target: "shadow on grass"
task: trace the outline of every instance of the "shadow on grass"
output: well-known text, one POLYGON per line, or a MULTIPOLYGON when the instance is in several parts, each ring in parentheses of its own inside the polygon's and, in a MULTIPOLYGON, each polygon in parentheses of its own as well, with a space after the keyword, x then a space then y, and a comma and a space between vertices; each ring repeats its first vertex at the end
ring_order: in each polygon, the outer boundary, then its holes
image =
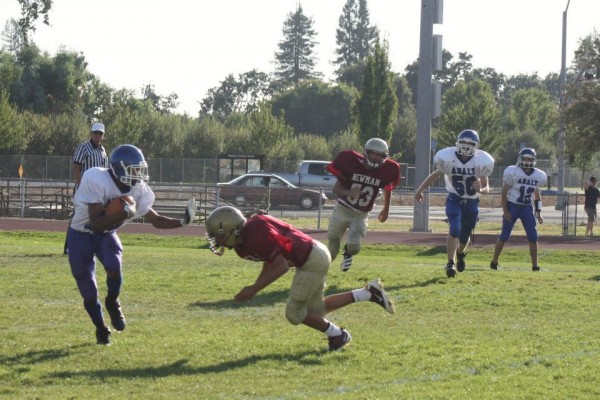
MULTIPOLYGON (((259 292, 253 299, 245 303, 238 303, 231 299, 214 301, 198 302, 189 303, 189 307, 196 307, 206 309, 235 309, 253 307, 271 307, 279 303, 286 303, 289 298, 289 289, 281 289, 283 290, 272 291, 263 293, 259 292)), ((401 291, 405 289, 424 287, 431 285, 441 284, 445 284, 449 281, 447 277, 440 275, 439 277, 435 277, 428 280, 407 285, 397 285, 395 286, 385 285, 384 289, 389 293, 393 291, 401 291)), ((325 296, 345 292, 352 290, 347 288, 340 288, 336 285, 327 285, 325 292, 325 296)))
POLYGON ((55 253, 45 253, 41 254, 6 254, 5 257, 10 258, 20 259, 27 258, 63 258, 63 256, 67 263, 68 262, 68 258, 64 254, 60 253, 61 254, 55 253))
POLYGON ((384 286, 384 290, 389 294, 393 291, 400 291, 400 295, 402 294, 402 290, 405 289, 425 287, 431 285, 441 284, 445 284, 449 281, 447 277, 443 276, 432 278, 428 280, 407 285, 396 285, 398 286, 386 285, 384 286))
POLYGON ((600 281, 600 275, 598 275, 591 277, 590 280, 599 281, 600 281))
POLYGON ((14 356, 0 357, 0 365, 11 366, 18 365, 37 364, 42 362, 51 361, 70 356, 74 349, 91 346, 88 344, 84 344, 75 346, 67 348, 31 351, 15 355, 14 356))
MULTIPOLYGON (((289 296, 289 289, 286 288, 281 290, 265 292, 264 293, 260 292, 250 301, 243 303, 237 303, 232 299, 203 302, 196 302, 190 303, 190 307, 196 307, 210 309, 224 309, 228 308, 232 309, 252 307, 268 307, 273 306, 278 303, 287 303, 289 296)), ((325 296, 342 292, 350 291, 348 289, 340 289, 335 285, 331 286, 327 285, 325 292, 325 296)))
POLYGON ((436 246, 434 247, 429 248, 426 250, 417 252, 416 254, 420 256, 431 256, 441 254, 446 254, 446 247, 444 246, 436 246))
POLYGON ((319 365, 323 362, 318 357, 329 352, 324 350, 320 351, 315 350, 294 354, 276 354, 254 355, 239 359, 226 361, 219 363, 198 367, 187 365, 189 360, 183 359, 166 365, 152 366, 136 368, 115 368, 99 370, 79 371, 66 371, 49 374, 46 378, 52 378, 69 379, 79 377, 84 377, 94 379, 107 379, 111 378, 128 379, 151 378, 161 378, 173 376, 182 376, 225 372, 240 368, 249 367, 254 368, 255 364, 264 361, 276 361, 286 365, 290 362, 295 362, 301 365, 319 365))
POLYGON ((230 308, 234 309, 239 308, 245 308, 250 306, 259 307, 267 307, 275 305, 275 304, 287 301, 289 294, 289 289, 281 290, 262 293, 259 292, 253 299, 244 303, 238 303, 233 300, 233 298, 225 300, 202 302, 201 301, 190 303, 190 307, 197 307, 211 309, 217 308, 221 309, 230 308))

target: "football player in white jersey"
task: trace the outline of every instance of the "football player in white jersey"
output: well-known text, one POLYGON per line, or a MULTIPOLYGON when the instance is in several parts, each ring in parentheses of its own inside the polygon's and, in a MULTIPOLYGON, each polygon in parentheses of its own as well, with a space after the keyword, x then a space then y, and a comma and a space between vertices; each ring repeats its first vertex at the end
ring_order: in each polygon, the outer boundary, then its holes
POLYGON ((113 326, 118 331, 124 330, 126 325, 119 299, 123 279, 122 270, 122 246, 116 230, 134 218, 143 217, 155 227, 161 229, 172 229, 189 225, 193 220, 197 204, 192 197, 189 202, 182 219, 171 218, 160 215, 152 209, 155 197, 154 193, 146 183, 148 179, 148 166, 141 151, 135 146, 126 144, 115 148, 109 158, 109 168, 93 167, 85 172, 73 199, 74 213, 67 236, 69 250, 68 255, 71 271, 83 300, 84 307, 96 328, 96 339, 98 344, 109 345, 111 332, 104 321, 102 308, 99 299, 95 270, 96 258, 102 263, 106 272, 107 295, 105 299, 105 306, 113 326), (122 210, 114 213, 105 214, 106 208, 112 199, 118 199, 125 195, 133 197, 134 203, 123 202, 122 210))
POLYGON ((421 203, 424 201, 422 192, 442 176, 444 176, 447 195, 445 210, 449 225, 449 233, 447 239, 447 252, 448 260, 445 270, 448 277, 454 277, 457 271, 462 272, 465 268, 465 252, 469 239, 478 219, 480 193, 489 193, 488 176, 493 172, 494 160, 491 155, 482 150, 478 149, 480 142, 478 133, 471 129, 465 129, 458 135, 456 145, 438 151, 434 157, 435 171, 429 175, 417 189, 415 193, 415 200, 421 203))
POLYGON ((546 173, 535 167, 537 156, 535 150, 531 148, 523 148, 519 154, 517 165, 507 167, 504 172, 503 177, 502 202, 503 211, 502 230, 495 245, 493 258, 490 264, 490 268, 495 270, 499 268, 498 260, 501 252, 511 233, 516 221, 520 219, 525 230, 529 244, 530 254, 533 271, 539 271, 538 258, 538 235, 536 221, 543 224, 543 219, 541 215, 542 205, 540 189, 547 181, 546 173))

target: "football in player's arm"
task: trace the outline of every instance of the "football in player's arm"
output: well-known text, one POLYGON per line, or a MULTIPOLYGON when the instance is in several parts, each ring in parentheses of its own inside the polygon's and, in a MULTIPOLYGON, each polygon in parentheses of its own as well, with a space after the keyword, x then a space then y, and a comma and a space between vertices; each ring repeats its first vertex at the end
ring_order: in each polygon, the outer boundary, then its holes
POLYGON ((120 145, 113 150, 109 159, 109 168, 91 168, 85 172, 73 199, 74 213, 67 236, 69 250, 68 255, 71 271, 83 300, 84 307, 96 328, 96 339, 98 344, 110 345, 111 331, 104 321, 103 312, 98 296, 98 289, 95 276, 96 258, 102 263, 107 275, 107 294, 105 300, 105 308, 109 315, 113 328, 118 331, 124 330, 126 323, 123 315, 119 298, 123 279, 122 270, 122 246, 116 230, 135 218, 143 217, 155 227, 161 229, 172 229, 189 225, 194 219, 196 208, 195 199, 190 199, 181 219, 162 216, 152 209, 155 197, 154 193, 146 183, 148 166, 141 151, 133 145, 120 145))

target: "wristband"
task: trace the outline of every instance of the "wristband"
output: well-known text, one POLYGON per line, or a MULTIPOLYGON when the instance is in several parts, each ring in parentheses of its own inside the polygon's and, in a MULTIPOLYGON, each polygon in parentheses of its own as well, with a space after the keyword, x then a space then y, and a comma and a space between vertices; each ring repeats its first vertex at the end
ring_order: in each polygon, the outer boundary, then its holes
POLYGON ((537 212, 541 212, 542 210, 542 201, 540 200, 536 200, 534 201, 535 207, 535 211, 537 212))

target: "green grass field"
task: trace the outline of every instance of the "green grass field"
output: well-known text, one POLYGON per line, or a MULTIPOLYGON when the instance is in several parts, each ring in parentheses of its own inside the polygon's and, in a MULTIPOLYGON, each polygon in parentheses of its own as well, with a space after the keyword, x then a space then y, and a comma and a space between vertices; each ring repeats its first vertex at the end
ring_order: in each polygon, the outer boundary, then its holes
MULTIPOLYGON (((208 251, 203 238, 123 235, 125 280, 121 299, 129 327, 113 337, 112 346, 96 346, 93 327, 84 309, 62 249, 64 233, 0 232, 0 399, 481 399, 596 399, 600 397, 600 323, 598 307, 600 272, 596 253, 542 249, 540 256, 541 273, 531 272, 527 251, 506 248, 501 261, 503 271, 489 271, 490 250, 474 249, 469 254, 466 271, 450 281, 444 275, 445 253, 443 248, 397 246, 365 246, 348 273, 341 273, 335 261, 328 276, 328 293, 351 290, 380 275, 397 307, 393 316, 372 303, 353 304, 328 316, 351 332, 354 340, 340 352, 327 353, 324 335, 303 326, 291 326, 283 316, 292 271, 263 291, 250 304, 238 305, 230 300, 240 288, 254 281, 260 265, 238 259, 231 251, 219 258, 208 251)), ((97 275, 102 298, 105 294, 105 273, 101 267, 97 275)))

